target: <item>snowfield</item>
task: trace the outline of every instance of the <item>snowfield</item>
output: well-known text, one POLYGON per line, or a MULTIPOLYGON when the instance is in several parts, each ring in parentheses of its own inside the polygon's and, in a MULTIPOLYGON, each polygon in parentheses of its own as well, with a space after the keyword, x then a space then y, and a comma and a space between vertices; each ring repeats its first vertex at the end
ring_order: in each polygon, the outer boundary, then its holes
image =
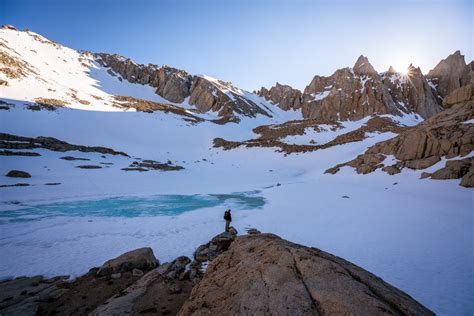
MULTIPOLYGON (((71 151, 62 153, 41 149, 28 149, 42 156, 0 156, 0 186, 28 182, 28 187, 0 187, 0 278, 42 274, 48 276, 66 274, 75 277, 111 258, 138 247, 151 246, 159 260, 164 262, 182 255, 192 256, 195 248, 223 230, 223 210, 233 208, 233 224, 241 234, 249 227, 276 234, 293 242, 316 247, 346 259, 364 268, 411 295, 439 315, 472 314, 474 291, 473 190, 459 186, 459 180, 419 180, 421 172, 405 169, 399 174, 390 176, 379 170, 367 175, 358 175, 352 168, 344 167, 335 175, 323 174, 326 169, 354 158, 376 143, 394 137, 394 133, 371 133, 365 140, 307 153, 283 155, 274 148, 239 148, 228 151, 213 147, 213 139, 219 137, 233 141, 243 141, 257 137, 251 129, 264 124, 275 124, 301 118, 301 112, 283 111, 254 94, 240 90, 232 91, 271 110, 273 117, 242 118, 240 123, 215 124, 209 121, 193 124, 172 113, 123 111, 112 105, 114 94, 170 103, 154 93, 153 87, 129 83, 112 75, 89 55, 49 42, 35 33, 0 30, 0 40, 10 48, 9 53, 27 60, 36 74, 17 79, 1 77, 10 84, 0 87, 0 100, 14 105, 8 110, 0 110, 0 132, 29 137, 47 136, 78 145, 107 147, 127 153, 130 157, 71 151), (81 215, 21 216, 22 210, 31 206, 63 202, 66 210, 79 201, 99 200, 112 197, 144 197, 163 195, 229 194, 238 192, 252 192, 266 201, 262 207, 241 206, 234 198, 217 205, 166 216, 103 216, 85 213, 81 215), (184 166, 180 171, 123 172, 137 157, 184 166), (30 111, 25 104, 39 97, 68 101, 67 107, 49 111, 30 111), (2 176, 14 169, 26 171, 33 176, 27 180, 2 176), (91 159, 87 161, 62 161, 63 155, 91 159), (102 169, 80 169, 76 166, 85 165, 101 165, 102 169), (16 221, 8 218, 19 215, 16 221)), ((343 128, 333 131, 326 124, 319 133, 310 128, 302 136, 289 136, 281 141, 293 144, 308 144, 311 140, 323 144, 366 123, 367 118, 354 122, 341 122, 343 128)), ((413 115, 393 118, 404 125, 416 125, 421 119, 413 115)), ((216 119, 216 113, 197 114, 204 119, 216 119)), ((194 110, 186 101, 177 105, 189 110, 194 110)))
MULTIPOLYGON (((233 225, 242 233, 249 227, 276 234, 295 242, 317 247, 356 263, 410 294, 440 314, 451 314, 471 309, 473 248, 472 239, 472 191, 458 185, 459 180, 439 181, 418 179, 421 172, 404 169, 401 174, 390 176, 380 171, 362 177, 346 166, 336 175, 322 174, 326 169, 362 153, 376 142, 393 137, 392 133, 373 134, 362 142, 351 143, 309 153, 284 155, 271 148, 242 148, 226 151, 212 147, 212 139, 217 136, 232 140, 244 140, 255 136, 251 131, 256 122, 250 119, 237 124, 219 125, 207 122, 191 126, 172 114, 128 112, 102 112, 61 109, 54 111, 28 111, 18 104, 14 109, 0 112, 2 132, 25 136, 52 136, 73 144, 105 146, 127 153, 132 156, 161 161, 170 160, 186 168, 181 171, 132 173, 119 170, 131 164, 130 158, 94 153, 72 152, 63 153, 34 149, 42 155, 38 157, 0 156, 0 172, 4 174, 11 169, 25 170, 33 175, 24 181, 3 176, 1 184, 30 183, 29 187, 0 188, 1 209, 5 211, 54 201, 94 199, 116 196, 145 196, 161 194, 222 194, 259 190, 266 203, 261 209, 235 210, 233 225), (82 164, 97 164, 101 162, 114 163, 102 169, 85 170, 73 167, 82 164), (58 158, 66 155, 87 158, 91 161, 66 161, 58 158), (60 182, 55 186, 44 186, 49 182, 60 182)), ((109 259, 133 248, 151 245, 160 261, 170 260, 179 255, 192 256, 193 250, 223 229, 222 211, 234 204, 230 201, 217 207, 204 208, 174 216, 136 217, 56 216, 34 221, 3 224, 0 231, 1 277, 42 274, 50 276, 61 274, 79 275, 109 259)), ((320 133, 321 140, 346 132, 344 128, 335 133, 329 129, 320 133)), ((353 121, 347 131, 357 127, 353 121)))

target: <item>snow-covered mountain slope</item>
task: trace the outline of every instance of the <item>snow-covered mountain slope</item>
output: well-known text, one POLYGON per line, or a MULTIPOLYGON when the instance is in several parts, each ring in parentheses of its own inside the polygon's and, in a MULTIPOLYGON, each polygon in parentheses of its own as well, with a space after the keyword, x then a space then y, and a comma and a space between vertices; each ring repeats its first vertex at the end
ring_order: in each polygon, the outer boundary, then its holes
POLYGON ((248 117, 264 116, 271 117, 283 114, 279 111, 258 96, 234 87, 230 84, 207 76, 192 76, 183 71, 165 66, 161 67, 154 65, 137 65, 129 60, 117 55, 97 54, 76 51, 49 40, 31 31, 20 31, 5 26, 0 31, 0 62, 1 98, 13 101, 26 101, 84 110, 105 111, 123 111, 123 103, 116 97, 125 96, 173 105, 197 114, 208 113, 214 118, 225 116, 248 117), (179 89, 181 79, 189 86, 181 98, 173 94, 173 90, 179 89), (139 80, 146 73, 148 81, 139 80), (127 67, 135 69, 134 76, 127 67), (187 91, 192 87, 193 91, 187 91))
MULTIPOLYGON (((225 82, 204 76, 192 76, 169 67, 156 67, 156 73, 138 77, 133 69, 146 69, 140 65, 125 67, 126 59, 78 52, 51 42, 34 33, 1 29, 1 46, 0 140, 0 277, 42 274, 50 275, 65 274, 78 275, 129 249, 150 246, 161 261, 192 253, 198 245, 207 241, 222 229, 222 209, 233 208, 233 225, 241 232, 251 226, 309 246, 316 246, 356 263, 405 291, 439 314, 465 314, 472 310, 472 220, 472 190, 459 186, 459 180, 419 180, 423 171, 406 168, 391 176, 378 168, 366 175, 360 175, 350 167, 343 167, 334 175, 324 173, 327 169, 365 153, 368 148, 406 132, 423 120, 416 113, 364 117, 347 121, 315 119, 302 121, 301 108, 290 107, 286 111, 257 95, 243 91, 225 82), (201 206, 180 212, 161 213, 161 198, 166 195, 184 197, 184 201, 201 198, 201 206), (216 145, 216 138, 242 144, 228 151, 216 145), (27 172, 31 178, 5 177, 12 169, 27 172), (259 204, 241 203, 248 196, 258 198, 259 204), (240 120, 217 121, 230 113, 240 120), (256 105, 268 114, 254 112, 256 105), (279 151, 280 147, 297 151, 279 151)), ((451 157, 444 157, 426 171, 433 171, 451 157)))

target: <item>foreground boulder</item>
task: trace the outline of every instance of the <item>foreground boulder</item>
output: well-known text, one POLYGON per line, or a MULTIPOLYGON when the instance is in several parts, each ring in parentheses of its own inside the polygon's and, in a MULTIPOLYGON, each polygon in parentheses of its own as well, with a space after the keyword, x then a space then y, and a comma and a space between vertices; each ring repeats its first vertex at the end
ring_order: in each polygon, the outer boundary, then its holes
POLYGON ((372 274, 342 259, 319 250, 291 243, 271 234, 256 234, 236 238, 228 250, 211 262, 201 282, 193 288, 191 295, 180 311, 179 315, 319 315, 386 315, 390 314, 419 315, 434 315, 431 311, 424 307, 411 297, 372 274))
POLYGON ((35 276, 33 277, 22 277, 12 280, 0 282, 0 315, 34 315, 38 312, 40 303, 54 300, 62 295, 66 290, 61 287, 62 284, 66 282, 67 277, 57 277, 50 279, 46 279, 41 276, 35 276))
POLYGON ((102 276, 131 271, 134 269, 145 270, 149 270, 159 265, 158 261, 155 257, 151 248, 146 247, 144 248, 140 248, 123 254, 114 259, 109 260, 105 262, 97 272, 98 275, 102 276))
POLYGON ((175 315, 183 304, 185 300, 189 297, 193 284, 186 276, 185 269, 191 260, 186 257, 179 257, 171 262, 163 264, 147 273, 131 285, 110 298, 97 307, 90 315, 140 315, 144 314, 155 315, 175 315))

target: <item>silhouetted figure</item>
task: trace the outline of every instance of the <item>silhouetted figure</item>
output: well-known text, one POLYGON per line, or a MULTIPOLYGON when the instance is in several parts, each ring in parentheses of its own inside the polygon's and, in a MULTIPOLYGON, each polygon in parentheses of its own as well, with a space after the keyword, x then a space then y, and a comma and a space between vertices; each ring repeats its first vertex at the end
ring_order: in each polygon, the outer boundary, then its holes
POLYGON ((229 230, 230 224, 232 220, 231 211, 229 208, 226 212, 225 210, 224 216, 225 222, 226 220, 225 227, 225 232, 228 232, 229 230))

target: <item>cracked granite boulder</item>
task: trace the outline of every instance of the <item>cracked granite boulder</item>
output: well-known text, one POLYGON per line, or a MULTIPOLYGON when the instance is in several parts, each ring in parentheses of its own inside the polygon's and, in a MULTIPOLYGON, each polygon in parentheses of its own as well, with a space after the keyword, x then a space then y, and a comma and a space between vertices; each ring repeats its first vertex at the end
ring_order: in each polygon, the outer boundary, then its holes
POLYGON ((212 261, 209 265, 200 283, 194 287, 189 298, 177 315, 351 315, 433 315, 433 313, 407 294, 388 284, 380 278, 345 260, 317 249, 298 245, 284 240, 273 234, 259 234, 237 237, 228 250, 212 261))

